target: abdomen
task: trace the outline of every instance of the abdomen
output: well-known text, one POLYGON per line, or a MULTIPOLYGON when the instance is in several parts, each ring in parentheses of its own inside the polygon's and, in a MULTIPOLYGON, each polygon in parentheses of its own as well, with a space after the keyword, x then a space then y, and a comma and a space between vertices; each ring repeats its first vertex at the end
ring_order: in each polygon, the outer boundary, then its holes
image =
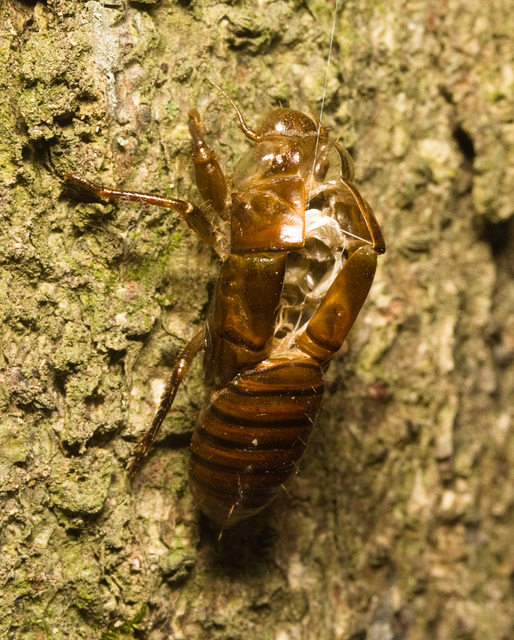
POLYGON ((224 527, 229 526, 258 512, 275 499, 284 484, 296 471, 298 462, 304 453, 321 401, 323 390, 323 375, 319 365, 312 359, 299 354, 291 357, 269 358, 254 368, 238 375, 224 387, 211 393, 208 406, 201 413, 192 439, 189 472, 191 489, 198 506, 211 520, 224 527))

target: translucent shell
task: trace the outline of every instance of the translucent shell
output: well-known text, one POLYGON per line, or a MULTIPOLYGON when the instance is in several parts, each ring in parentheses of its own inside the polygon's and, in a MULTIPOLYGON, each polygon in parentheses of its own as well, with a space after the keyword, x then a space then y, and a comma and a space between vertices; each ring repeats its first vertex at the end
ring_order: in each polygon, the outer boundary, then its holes
POLYGON ((318 127, 311 118, 301 112, 287 108, 280 108, 272 111, 263 116, 259 121, 255 130, 258 139, 265 137, 277 135, 282 136, 300 138, 318 133, 318 127))

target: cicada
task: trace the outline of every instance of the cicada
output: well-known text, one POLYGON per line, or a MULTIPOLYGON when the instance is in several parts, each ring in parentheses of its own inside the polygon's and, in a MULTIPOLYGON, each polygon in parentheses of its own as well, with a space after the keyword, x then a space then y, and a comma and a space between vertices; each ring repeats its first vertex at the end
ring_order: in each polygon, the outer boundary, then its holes
POLYGON ((264 115, 252 130, 234 101, 214 83, 234 108, 242 132, 253 144, 237 163, 228 181, 215 153, 206 142, 199 113, 192 109, 189 122, 196 182, 204 203, 202 208, 188 201, 106 188, 71 173, 65 178, 101 199, 145 202, 177 211, 204 242, 218 253, 222 264, 205 325, 183 349, 173 369, 151 427, 137 446, 131 472, 137 471, 174 400, 178 388, 196 355, 203 350, 203 373, 209 389, 208 400, 200 414, 190 445, 189 475, 191 491, 204 514, 223 529, 257 513, 272 502, 297 470, 321 405, 326 367, 340 348, 357 317, 372 285, 379 255, 385 252, 383 235, 370 205, 363 199, 354 183, 354 165, 348 152, 329 135, 318 119, 289 108, 277 108, 264 115), (210 221, 207 208, 220 218, 215 224, 210 221))

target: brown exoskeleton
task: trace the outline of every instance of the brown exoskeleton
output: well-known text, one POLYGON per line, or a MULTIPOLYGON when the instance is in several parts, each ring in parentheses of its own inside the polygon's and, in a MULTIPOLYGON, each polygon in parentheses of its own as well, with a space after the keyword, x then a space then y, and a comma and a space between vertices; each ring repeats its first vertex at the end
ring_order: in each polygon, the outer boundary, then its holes
POLYGON ((283 107, 266 114, 252 131, 234 102, 221 90, 236 112, 242 132, 256 144, 236 164, 230 190, 217 158, 204 140, 197 110, 190 111, 190 128, 197 185, 208 206, 230 225, 230 235, 217 231, 200 208, 187 201, 109 189, 70 173, 65 178, 102 199, 145 202, 177 210, 204 241, 216 250, 223 262, 205 328, 198 332, 182 352, 174 368, 151 427, 139 444, 131 472, 139 467, 172 404, 178 388, 195 356, 204 348, 204 374, 211 393, 207 404, 201 413, 191 442, 189 473, 191 489, 200 509, 219 526, 228 527, 268 506, 298 467, 321 403, 324 386, 324 370, 345 339, 364 302, 373 281, 378 255, 386 251, 383 236, 372 210, 352 182, 355 173, 350 155, 317 123, 303 113, 283 107))

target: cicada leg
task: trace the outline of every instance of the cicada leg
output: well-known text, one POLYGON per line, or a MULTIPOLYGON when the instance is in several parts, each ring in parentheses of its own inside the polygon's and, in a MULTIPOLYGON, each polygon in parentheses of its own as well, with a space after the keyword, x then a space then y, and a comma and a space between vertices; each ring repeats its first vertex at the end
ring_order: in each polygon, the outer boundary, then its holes
POLYGON ((189 126, 192 142, 192 154, 195 173, 196 184, 201 194, 205 200, 217 213, 222 219, 227 220, 229 216, 228 204, 230 199, 228 193, 227 181, 215 153, 208 145, 203 137, 202 128, 202 123, 198 111, 194 109, 189 112, 190 121, 189 126))
POLYGON ((130 467, 129 472, 132 477, 137 472, 141 465, 168 412, 172 405, 178 389, 189 369, 193 360, 196 356, 204 347, 204 339, 205 333, 203 328, 196 333, 191 341, 185 346, 180 354, 161 398, 160 404, 151 426, 139 442, 135 452, 135 457, 130 467))
POLYGON ((377 254, 381 254, 385 253, 386 249, 385 241, 381 229, 372 209, 368 203, 363 199, 358 190, 350 181, 342 177, 341 178, 341 182, 352 195, 368 228, 371 239, 373 251, 377 254))
POLYGON ((87 191, 100 200, 120 201, 125 200, 145 203, 171 209, 180 213, 191 229, 207 244, 213 248, 220 254, 221 238, 202 210, 191 202, 144 193, 127 191, 108 188, 73 173, 68 173, 63 177, 67 182, 72 183, 77 190, 87 191))
POLYGON ((367 296, 374 278, 377 262, 377 253, 371 246, 365 245, 359 248, 352 254, 339 273, 323 298, 317 310, 298 339, 298 345, 301 350, 321 364, 327 363, 340 348, 354 323, 367 296))

